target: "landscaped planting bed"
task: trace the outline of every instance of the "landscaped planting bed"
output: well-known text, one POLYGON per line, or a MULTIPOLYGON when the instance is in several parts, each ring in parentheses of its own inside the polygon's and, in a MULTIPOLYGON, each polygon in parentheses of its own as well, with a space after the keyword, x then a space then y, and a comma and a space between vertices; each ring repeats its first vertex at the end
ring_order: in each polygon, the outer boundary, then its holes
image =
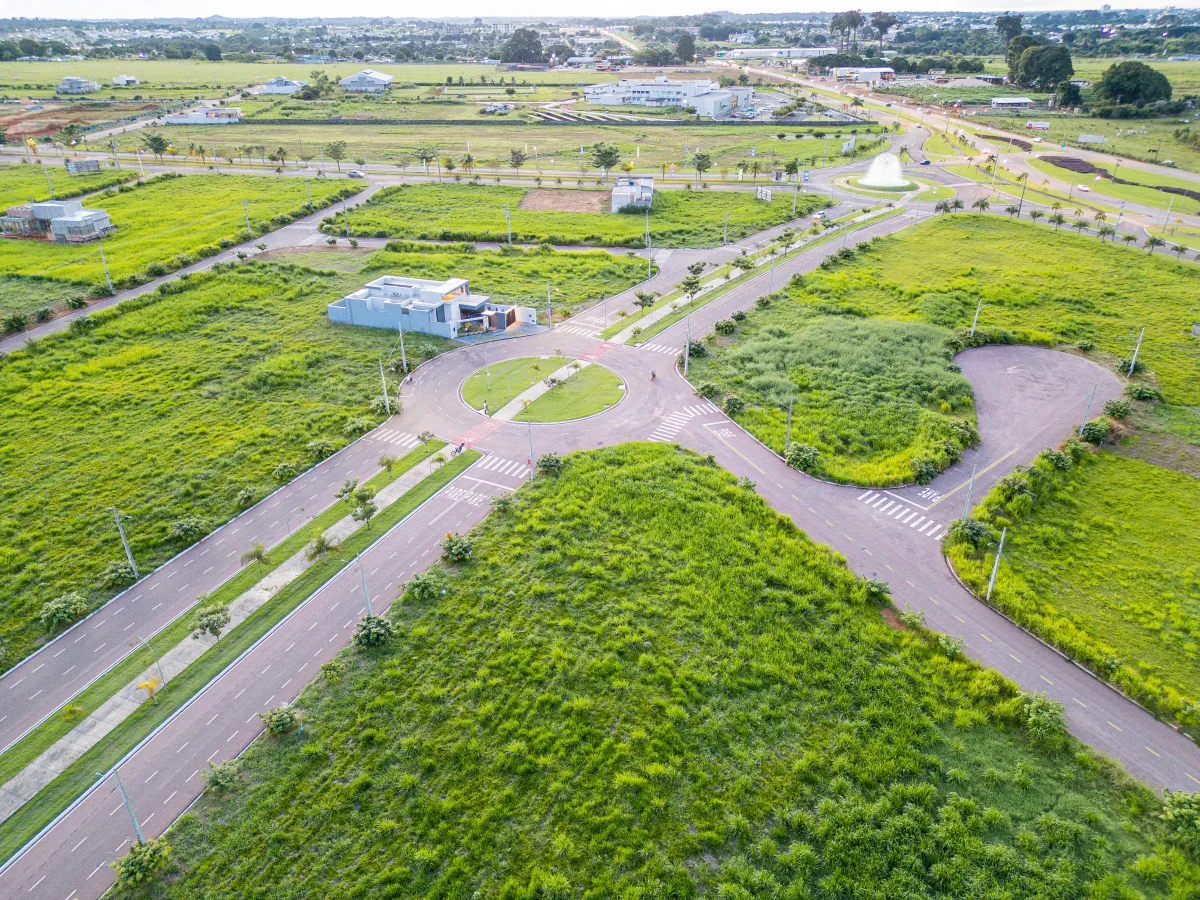
POLYGON ((557 476, 545 469, 471 534, 472 558, 414 583, 390 612, 396 636, 381 648, 345 651, 293 705, 305 728, 253 744, 230 791, 208 793, 166 837, 173 849, 169 872, 123 897, 224 898, 295 896, 340 896, 534 898, 605 897, 819 897, 893 898, 1169 896, 1169 884, 1196 883, 1200 870, 1184 853, 1168 851, 1156 796, 1124 778, 1065 735, 1057 705, 1029 695, 943 646, 911 617, 898 629, 881 615, 879 594, 727 472, 670 446, 635 444, 570 456, 557 476))

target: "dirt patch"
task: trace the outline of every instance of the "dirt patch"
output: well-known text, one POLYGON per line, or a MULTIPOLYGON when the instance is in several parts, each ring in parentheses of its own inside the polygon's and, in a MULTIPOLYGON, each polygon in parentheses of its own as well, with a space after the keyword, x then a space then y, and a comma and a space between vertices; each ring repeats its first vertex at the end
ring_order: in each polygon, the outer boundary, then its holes
POLYGON ((1017 147, 1026 152, 1032 151, 1032 143, 1020 139, 991 134, 979 134, 980 139, 1006 142, 1017 147))
POLYGON ((610 211, 611 197, 608 191, 579 190, 530 189, 524 196, 518 208, 523 210, 598 213, 610 211))
POLYGON ((892 609, 884 607, 881 610, 881 614, 885 622, 891 627, 902 631, 907 630, 906 626, 902 624, 892 609))

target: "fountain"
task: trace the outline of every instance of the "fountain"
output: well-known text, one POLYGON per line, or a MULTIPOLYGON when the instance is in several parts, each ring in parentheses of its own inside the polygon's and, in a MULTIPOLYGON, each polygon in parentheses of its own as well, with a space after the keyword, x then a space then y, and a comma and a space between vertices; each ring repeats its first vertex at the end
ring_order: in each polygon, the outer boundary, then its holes
POLYGON ((900 191, 910 189, 914 186, 904 178, 900 161, 896 155, 891 153, 885 153, 876 157, 871 163, 867 174, 856 181, 860 187, 882 190, 900 191))

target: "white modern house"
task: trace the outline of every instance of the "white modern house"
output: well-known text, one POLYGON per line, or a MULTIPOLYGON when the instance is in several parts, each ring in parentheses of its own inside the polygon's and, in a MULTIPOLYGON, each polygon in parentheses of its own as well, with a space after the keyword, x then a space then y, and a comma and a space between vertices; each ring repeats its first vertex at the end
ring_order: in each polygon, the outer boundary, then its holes
POLYGON ((135 86, 141 83, 136 76, 128 75, 118 75, 112 79, 112 84, 116 86, 135 86))
POLYGON ((734 43, 741 43, 752 44, 756 39, 756 34, 752 31, 736 34, 730 34, 728 41, 734 43))
POLYGON ((611 202, 611 212, 615 213, 626 207, 632 206, 649 208, 653 203, 654 181, 652 177, 619 176, 612 191, 611 202))
POLYGON ((338 82, 346 92, 380 93, 387 90, 393 82, 393 76, 378 72, 370 69, 366 69, 354 75, 342 79, 338 82))
POLYGON ((115 228, 105 210, 85 209, 79 200, 54 200, 9 208, 0 220, 0 230, 5 236, 33 238, 45 238, 60 243, 79 243, 97 240, 115 228))
POLYGON ((1025 97, 993 97, 991 100, 991 108, 1013 109, 1020 108, 1030 108, 1034 105, 1032 99, 1025 97))
POLYGON ((428 333, 454 340, 464 335, 506 331, 514 326, 536 324, 535 308, 493 303, 486 295, 471 294, 467 279, 453 279, 442 281, 387 275, 327 306, 329 322, 399 331, 428 333))
POLYGON ((240 107, 200 107, 178 111, 164 116, 159 120, 162 125, 221 125, 236 124, 240 122, 241 111, 240 107))
POLYGON ((746 108, 753 104, 753 88, 741 86, 722 88, 719 83, 708 79, 688 80, 671 80, 662 75, 650 80, 623 79, 619 81, 584 86, 586 102, 602 105, 630 105, 652 107, 676 107, 692 109, 701 117, 716 118, 729 114, 735 108, 746 108))
POLYGON ((85 94, 95 92, 100 89, 100 85, 95 81, 76 76, 66 76, 62 80, 56 87, 55 91, 59 94, 85 94))
POLYGON ((262 94, 277 94, 288 95, 296 92, 306 85, 305 81, 292 80, 282 76, 277 76, 264 84, 259 92, 262 94))

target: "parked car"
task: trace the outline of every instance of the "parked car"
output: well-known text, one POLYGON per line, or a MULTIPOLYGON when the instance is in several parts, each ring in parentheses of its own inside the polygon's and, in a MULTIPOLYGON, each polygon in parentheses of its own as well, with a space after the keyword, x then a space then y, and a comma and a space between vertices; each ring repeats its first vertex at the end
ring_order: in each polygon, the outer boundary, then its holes
POLYGON ((931 162, 929 159, 925 159, 920 162, 920 165, 927 166, 931 164, 931 162))
POLYGON ((819 211, 814 214, 814 220, 823 220, 828 217, 826 211, 819 211))
POLYGON ((351 170, 347 172, 347 177, 357 179, 362 179, 366 177, 363 171, 357 170, 351 170))

